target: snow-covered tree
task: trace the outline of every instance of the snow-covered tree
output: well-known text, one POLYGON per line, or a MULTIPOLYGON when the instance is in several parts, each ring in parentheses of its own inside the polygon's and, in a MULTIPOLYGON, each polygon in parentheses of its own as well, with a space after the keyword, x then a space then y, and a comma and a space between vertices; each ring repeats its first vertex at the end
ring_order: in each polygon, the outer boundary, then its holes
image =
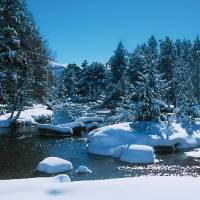
POLYGON ((78 83, 79 89, 78 93, 81 95, 85 96, 89 96, 96 99, 99 98, 102 93, 103 89, 105 88, 106 70, 105 66, 103 64, 95 62, 92 62, 88 67, 84 67, 82 73, 82 75, 78 83))
POLYGON ((173 81, 173 71, 175 60, 175 51, 173 41, 168 37, 164 38, 166 39, 160 41, 160 49, 159 62, 159 66, 160 72, 164 75, 164 79, 166 79, 169 83, 170 81, 170 88, 167 94, 166 95, 166 100, 168 104, 175 104, 174 84, 173 81))
POLYGON ((114 50, 114 54, 110 59, 108 64, 110 69, 110 81, 108 85, 107 86, 106 95, 104 103, 104 106, 109 107, 115 107, 120 104, 125 94, 125 83, 127 79, 126 69, 127 67, 127 54, 122 42, 120 41, 115 51, 114 50))
POLYGON ((71 98, 76 96, 78 91, 78 82, 81 77, 81 73, 82 71, 80 67, 75 64, 68 64, 68 65, 64 70, 61 76, 59 83, 59 98, 61 98, 63 99, 67 97, 71 97, 71 98))
POLYGON ((173 81, 175 86, 174 90, 176 101, 176 106, 179 111, 177 114, 182 115, 188 115, 188 116, 192 115, 192 110, 193 105, 196 101, 193 90, 192 77, 192 53, 191 55, 192 46, 191 42, 186 40, 180 41, 182 40, 177 40, 175 44, 176 50, 176 59, 175 66, 173 70, 173 81))
MULTIPOLYGON (((48 52, 40 35, 36 27, 32 17, 27 10, 25 0, 0 0, 0 68, 0 72, 3 78, 1 82, 3 101, 7 106, 7 108, 11 113, 11 120, 13 117, 13 121, 18 117, 24 105, 28 102, 35 100, 42 100, 43 98, 48 92, 44 93, 47 87, 48 78, 50 73, 47 68, 48 59, 49 59, 48 52), (18 111, 15 117, 13 115, 14 111, 18 111)), ((51 88, 48 86, 49 90, 51 88)))
POLYGON ((137 96, 136 107, 136 117, 135 115, 136 120, 150 120, 157 119, 161 116, 160 105, 163 104, 163 100, 167 89, 167 85, 166 81, 162 78, 162 74, 159 73, 158 68, 158 55, 157 42, 153 35, 148 41, 147 46, 147 50, 146 54, 144 58, 144 63, 143 68, 142 70, 138 72, 138 80, 135 87, 137 96))
POLYGON ((130 54, 129 58, 129 62, 127 72, 128 79, 131 84, 135 84, 138 80, 138 71, 141 71, 144 65, 144 60, 146 48, 146 44, 142 44, 144 45, 138 45, 134 51, 130 54))
POLYGON ((194 43, 192 49, 192 67, 193 65, 192 72, 192 80, 194 92, 194 94, 200 104, 200 36, 198 35, 194 41, 194 43))
POLYGON ((117 48, 114 52, 114 54, 110 59, 109 63, 110 67, 112 73, 113 83, 117 83, 121 81, 127 66, 126 56, 126 52, 122 42, 120 41, 118 44, 117 48))

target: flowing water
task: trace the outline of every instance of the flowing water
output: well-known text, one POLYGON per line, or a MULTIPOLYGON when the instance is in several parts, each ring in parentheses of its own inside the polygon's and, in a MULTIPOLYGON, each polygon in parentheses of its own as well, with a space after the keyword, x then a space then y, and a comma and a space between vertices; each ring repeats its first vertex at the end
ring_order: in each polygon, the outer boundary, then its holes
MULTIPOLYGON (((49 176, 49 175, 37 172, 36 167, 40 161, 49 156, 57 156, 69 160, 73 163, 74 169, 66 173, 70 176, 72 180, 104 179, 134 176, 149 175, 179 175, 183 176, 187 175, 196 176, 200 176, 200 159, 190 158, 181 153, 162 155, 156 155, 157 160, 155 164, 149 165, 132 165, 122 162, 118 159, 108 157, 91 155, 87 153, 87 138, 77 138, 55 139, 40 138, 36 128, 28 128, 21 128, 16 131, 18 132, 10 132, 10 135, 7 135, 9 129, 1 129, 0 131, 3 135, 0 139, 0 179, 28 178, 42 176, 49 176), (90 174, 76 174, 76 168, 80 165, 86 165, 94 172, 90 174), (4 136, 3 132, 6 133, 4 136)), ((56 116, 53 123, 62 123, 70 121, 65 114, 65 112, 60 112, 55 115, 56 116)))

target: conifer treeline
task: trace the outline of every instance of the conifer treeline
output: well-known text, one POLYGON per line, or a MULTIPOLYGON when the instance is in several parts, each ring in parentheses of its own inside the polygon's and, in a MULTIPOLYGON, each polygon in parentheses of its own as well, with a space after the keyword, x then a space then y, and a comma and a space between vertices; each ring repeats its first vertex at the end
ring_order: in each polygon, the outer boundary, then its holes
POLYGON ((60 80, 58 93, 60 98, 66 99, 68 97, 74 98, 81 97, 85 97, 93 99, 103 98, 104 106, 109 107, 121 107, 132 104, 137 105, 138 117, 139 118, 151 119, 158 115, 159 116, 161 104, 172 105, 179 109, 178 113, 182 113, 190 115, 194 115, 198 112, 200 100, 200 39, 198 35, 192 43, 190 40, 179 40, 174 41, 168 37, 158 41, 152 35, 149 40, 145 43, 137 46, 132 52, 128 52, 120 41, 117 48, 107 64, 105 65, 95 62, 89 65, 85 60, 80 67, 75 64, 69 64, 63 73, 60 80))

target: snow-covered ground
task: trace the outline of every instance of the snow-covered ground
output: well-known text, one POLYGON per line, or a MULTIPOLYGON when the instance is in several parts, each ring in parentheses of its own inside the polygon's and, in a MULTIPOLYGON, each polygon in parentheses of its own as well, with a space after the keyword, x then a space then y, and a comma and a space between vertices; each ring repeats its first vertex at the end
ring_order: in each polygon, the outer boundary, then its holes
POLYGON ((163 123, 151 122, 139 122, 132 125, 129 123, 124 123, 107 126, 94 130, 88 134, 89 139, 88 152, 94 154, 112 156, 121 158, 124 152, 128 152, 129 145, 135 144, 140 145, 146 145, 152 147, 164 146, 169 146, 177 150, 187 150, 191 148, 195 148, 200 145, 200 131, 199 126, 192 125, 190 126, 185 126, 179 123, 173 123, 169 126, 163 123))
MULTIPOLYGON (((24 125, 35 125, 40 121, 44 121, 51 120, 51 119, 53 116, 53 112, 52 110, 48 110, 46 106, 38 104, 39 105, 34 105, 33 107, 25 109, 26 110, 22 111, 18 119, 17 118, 17 123, 24 125)), ((3 115, 0 116, 0 127, 9 127, 10 125, 10 121, 8 121, 8 119, 10 115, 10 113, 3 115)))
POLYGON ((131 199, 140 200, 148 200, 146 199, 155 200, 176 200, 199 199, 199 192, 200 178, 184 177, 148 177, 126 178, 105 180, 91 181, 70 182, 69 176, 65 175, 59 175, 59 176, 47 178, 19 179, 21 180, 0 180, 0 199, 5 200, 14 200, 18 199, 25 200, 49 200, 53 199, 60 200, 64 200, 68 199, 73 200, 103 200, 101 199, 110 200, 133 200, 131 199))

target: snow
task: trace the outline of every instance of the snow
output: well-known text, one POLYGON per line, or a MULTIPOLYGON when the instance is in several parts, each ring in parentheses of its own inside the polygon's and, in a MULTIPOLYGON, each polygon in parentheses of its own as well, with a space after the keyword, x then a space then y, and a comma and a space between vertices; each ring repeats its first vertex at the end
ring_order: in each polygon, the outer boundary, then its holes
POLYGON ((46 158, 38 164, 37 169, 38 171, 43 172, 50 174, 53 174, 62 172, 67 171, 73 169, 72 163, 69 161, 65 160, 61 158, 55 157, 48 157, 46 158))
POLYGON ((59 124, 56 126, 63 128, 67 127, 72 129, 76 128, 83 127, 83 124, 80 122, 71 122, 73 123, 59 124))
POLYGON ((104 121, 104 119, 100 117, 80 117, 80 118, 76 120, 76 122, 89 123, 96 122, 103 123, 104 121))
POLYGON ((100 126, 97 122, 94 122, 90 123, 84 124, 84 128, 87 130, 93 130, 100 127, 100 126))
MULTIPOLYGON (((52 110, 48 110, 46 106, 40 105, 34 105, 33 107, 26 109, 23 111, 21 113, 18 119, 17 118, 17 123, 24 125, 34 125, 38 124, 39 121, 43 121, 50 120, 53 116, 53 112, 52 110)), ((10 115, 10 113, 6 113, 8 114, 2 115, 0 117, 0 127, 9 127, 10 125, 10 121, 8 119, 10 115)), ((16 112, 15 113, 16 115, 16 112)))
POLYGON ((139 122, 134 124, 128 123, 124 123, 111 125, 107 126, 91 131, 88 135, 89 144, 88 145, 88 152, 93 154, 111 156, 115 157, 119 157, 127 147, 127 145, 135 144, 140 145, 146 145, 151 147, 162 146, 171 146, 179 150, 186 150, 192 148, 196 148, 200 143, 200 130, 198 126, 197 127, 193 126, 189 127, 179 123, 173 123, 169 126, 163 123, 153 122, 149 122, 139 122))
POLYGON ((189 157, 200 158, 200 149, 198 148, 196 149, 192 150, 194 151, 185 152, 185 155, 189 157))
POLYGON ((58 177, 38 178, 25 179, 11 180, 0 180, 0 199, 5 200, 14 200, 18 199, 29 200, 48 200, 53 199, 64 200, 68 199, 73 200, 100 200, 104 199, 109 200, 130 200, 134 199, 139 200, 148 200, 146 199, 155 200, 168 200, 170 199, 175 200, 175 199, 179 200, 198 199, 199 193, 200 178, 186 177, 139 177, 129 178, 113 179, 105 180, 89 181, 69 182, 68 176, 64 175, 59 175, 58 177))
POLYGON ((120 157, 120 160, 125 162, 132 163, 138 163, 143 164, 154 163, 154 152, 153 148, 145 145, 129 145, 126 149, 125 147, 120 157))
POLYGON ((76 171, 76 173, 92 173, 92 169, 91 171, 87 166, 80 165, 76 171))
POLYGON ((42 134, 44 130, 46 132, 48 132, 48 134, 59 135, 72 135, 73 133, 73 132, 72 128, 68 127, 62 127, 50 124, 40 124, 39 123, 38 128, 42 134))

